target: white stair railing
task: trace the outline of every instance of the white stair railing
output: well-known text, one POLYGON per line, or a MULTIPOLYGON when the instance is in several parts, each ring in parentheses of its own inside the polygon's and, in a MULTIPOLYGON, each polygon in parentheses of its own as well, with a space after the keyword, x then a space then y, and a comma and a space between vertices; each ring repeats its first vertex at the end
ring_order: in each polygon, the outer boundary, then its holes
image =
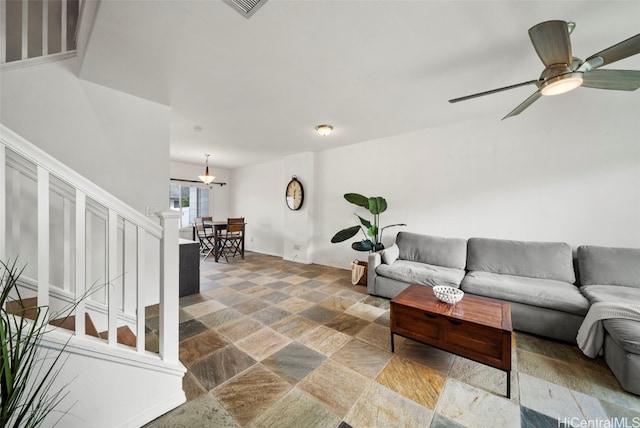
POLYGON ((63 0, 55 1, 43 0, 39 1, 29 0, 1 0, 0 5, 0 64, 28 60, 28 59, 62 55, 75 53, 77 28, 79 24, 79 17, 82 12, 83 6, 83 0, 63 0))
POLYGON ((103 346, 123 348, 117 341, 118 326, 129 325, 136 334, 136 348, 128 348, 140 354, 149 354, 145 349, 145 308, 150 299, 159 302, 159 357, 167 363, 179 363, 178 352, 178 263, 179 259, 178 232, 179 213, 170 211, 159 213, 160 225, 110 194, 4 126, 0 126, 0 260, 16 259, 35 266, 25 269, 25 283, 34 289, 38 299, 38 305, 53 305, 55 300, 76 301, 75 316, 75 339, 90 341, 94 344, 102 341, 85 335, 85 312, 104 316, 103 324, 108 332, 108 340, 103 346), (105 276, 100 283, 107 283, 106 299, 82 299, 89 287, 103 272, 105 276), (63 200, 62 210, 52 209, 55 200, 63 200), (95 230, 106 229, 103 236, 95 236, 95 230), (103 223, 107 226, 102 229, 94 225, 103 223))

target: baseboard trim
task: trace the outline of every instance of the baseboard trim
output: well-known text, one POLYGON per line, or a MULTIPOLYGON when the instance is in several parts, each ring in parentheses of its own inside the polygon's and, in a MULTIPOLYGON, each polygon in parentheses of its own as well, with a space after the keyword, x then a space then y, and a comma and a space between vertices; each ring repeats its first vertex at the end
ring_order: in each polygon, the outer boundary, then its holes
POLYGON ((39 65, 60 61, 77 56, 77 52, 75 49, 70 51, 31 58, 17 60, 0 64, 0 71, 10 70, 39 65))
POLYGON ((162 402, 148 409, 122 424, 121 427, 125 428, 138 428, 154 420, 177 407, 186 402, 186 397, 183 391, 181 391, 168 398, 162 402))

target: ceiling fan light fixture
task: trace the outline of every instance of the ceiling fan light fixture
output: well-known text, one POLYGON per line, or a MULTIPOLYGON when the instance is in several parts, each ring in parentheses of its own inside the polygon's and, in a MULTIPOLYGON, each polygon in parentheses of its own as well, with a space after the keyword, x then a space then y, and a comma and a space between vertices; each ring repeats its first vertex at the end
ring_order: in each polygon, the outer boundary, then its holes
POLYGON ((332 133, 333 127, 330 125, 326 124, 322 124, 315 127, 315 130, 322 136, 327 136, 332 133))
POLYGON ((541 84, 540 89, 542 95, 547 96, 557 95, 568 92, 582 85, 583 81, 583 74, 578 72, 576 73, 571 73, 565 74, 549 79, 541 84))
POLYGON ((215 177, 209 174, 208 159, 210 155, 206 153, 206 165, 205 174, 201 176, 199 176, 199 179, 208 185, 209 184, 214 181, 215 177))

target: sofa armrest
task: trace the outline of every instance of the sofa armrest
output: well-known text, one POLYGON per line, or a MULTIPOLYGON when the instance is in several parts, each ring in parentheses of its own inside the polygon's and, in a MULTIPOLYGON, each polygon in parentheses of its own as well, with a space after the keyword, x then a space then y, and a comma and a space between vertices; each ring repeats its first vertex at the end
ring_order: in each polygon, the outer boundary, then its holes
POLYGON ((368 257, 367 276, 367 290, 370 294, 374 294, 375 289, 376 271, 377 267, 382 264, 381 252, 376 252, 374 253, 370 253, 368 257))

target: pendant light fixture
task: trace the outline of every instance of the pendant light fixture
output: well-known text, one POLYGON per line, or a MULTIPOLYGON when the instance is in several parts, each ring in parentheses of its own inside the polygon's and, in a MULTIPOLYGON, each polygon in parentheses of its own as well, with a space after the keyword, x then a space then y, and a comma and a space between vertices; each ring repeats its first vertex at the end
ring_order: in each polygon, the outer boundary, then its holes
POLYGON ((215 179, 215 176, 209 175, 208 159, 210 155, 209 154, 205 154, 206 158, 206 166, 205 173, 203 176, 199 176, 199 179, 208 185, 209 184, 215 179))

